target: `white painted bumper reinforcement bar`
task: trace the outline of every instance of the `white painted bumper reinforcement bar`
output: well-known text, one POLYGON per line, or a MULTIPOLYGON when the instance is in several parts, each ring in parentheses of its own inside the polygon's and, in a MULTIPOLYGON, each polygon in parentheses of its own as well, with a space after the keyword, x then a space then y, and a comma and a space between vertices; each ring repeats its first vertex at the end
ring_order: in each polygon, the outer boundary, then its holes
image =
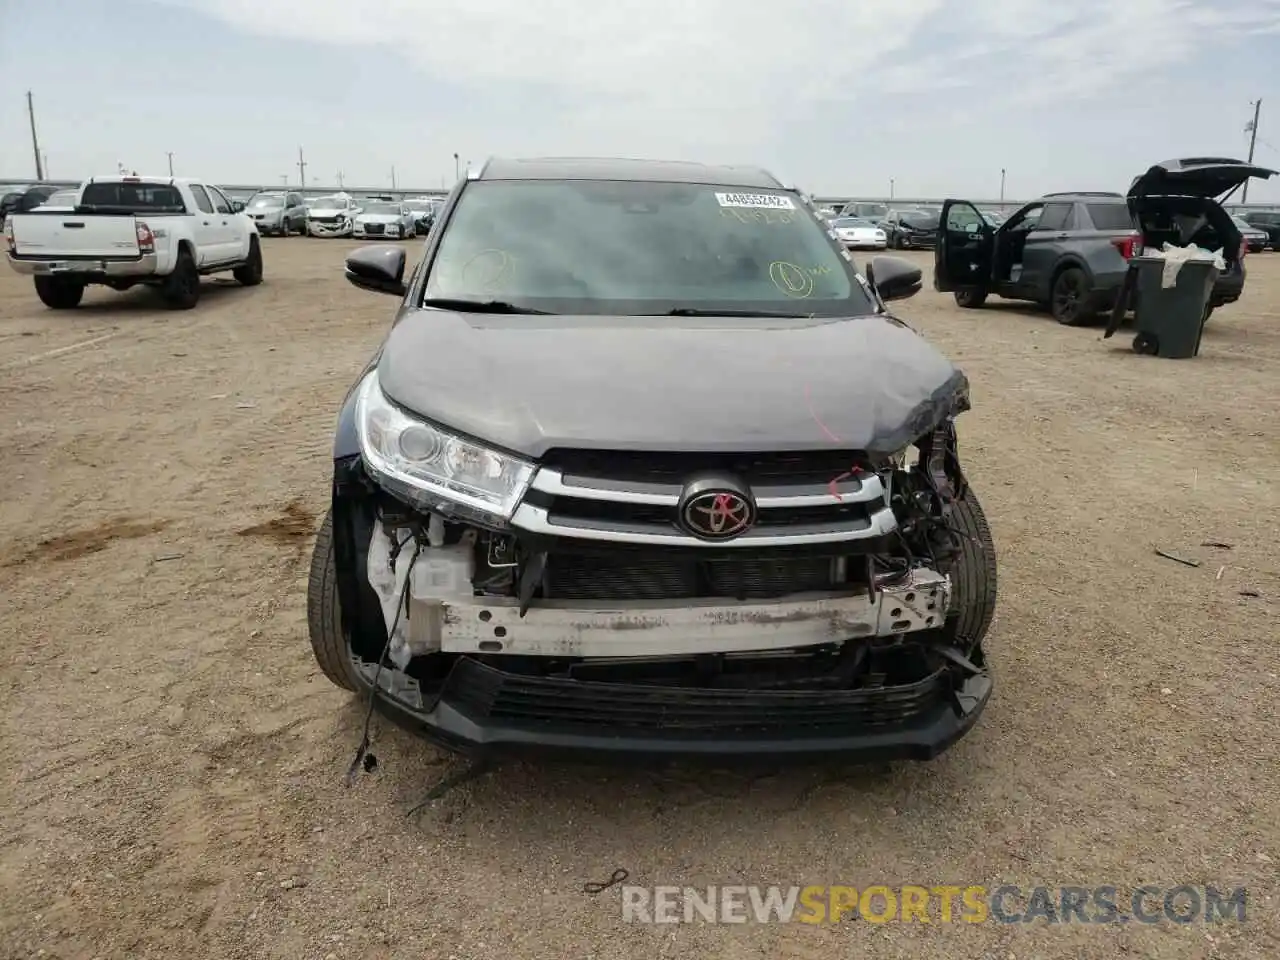
MULTIPOLYGON (((766 651, 810 646, 872 636, 891 636, 941 626, 949 604, 951 587, 947 575, 918 567, 907 580, 874 592, 798 594, 776 601, 695 600, 602 602, 536 601, 521 618, 515 599, 472 596, 470 546, 426 548, 413 568, 406 612, 392 641, 392 658, 398 662, 433 652, 562 657, 650 657, 766 651)), ((369 581, 381 599, 385 622, 391 626, 412 553, 405 550, 394 573, 389 566, 389 540, 379 527, 369 546, 369 581)))

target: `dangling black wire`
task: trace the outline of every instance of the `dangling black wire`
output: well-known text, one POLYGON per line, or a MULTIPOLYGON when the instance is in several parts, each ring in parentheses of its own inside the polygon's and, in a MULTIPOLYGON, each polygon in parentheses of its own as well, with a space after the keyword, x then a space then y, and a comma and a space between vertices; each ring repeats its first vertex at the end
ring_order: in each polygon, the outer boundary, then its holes
MULTIPOLYGON (((414 553, 410 560, 404 583, 399 593, 395 617, 389 630, 376 667, 363 726, 362 736, 355 755, 346 776, 346 782, 349 787, 353 784, 361 763, 365 760, 370 744, 370 732, 372 716, 378 694, 380 675, 392 641, 406 605, 411 581, 412 570, 422 550, 422 544, 420 540, 416 542, 414 553)), ((393 541, 391 560, 393 572, 396 558, 407 542, 408 538, 398 544, 393 541)))

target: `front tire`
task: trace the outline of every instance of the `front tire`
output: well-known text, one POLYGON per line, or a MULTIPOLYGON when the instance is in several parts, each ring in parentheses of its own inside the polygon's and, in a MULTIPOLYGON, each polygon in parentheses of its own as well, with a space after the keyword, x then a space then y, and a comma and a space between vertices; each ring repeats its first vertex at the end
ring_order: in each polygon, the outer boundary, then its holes
POLYGON ((957 648, 968 653, 979 645, 987 633, 994 615, 997 598, 997 563, 995 546, 987 518, 972 488, 968 488, 963 497, 952 504, 951 524, 960 538, 960 553, 948 564, 939 564, 952 580, 952 599, 943 629, 957 648))
POLYGON ((193 256, 185 247, 179 250, 177 262, 173 271, 164 281, 160 289, 163 302, 169 309, 180 310, 192 309, 197 305, 200 293, 200 276, 193 256))
POLYGON ((243 286, 254 286, 262 283, 263 273, 263 262, 260 243, 257 237, 251 237, 249 253, 245 263, 233 270, 233 278, 243 286))
POLYGON ((307 613, 309 637, 315 660, 326 677, 338 687, 352 691, 364 689, 351 661, 350 649, 343 631, 337 579, 336 557, 333 545, 333 522, 331 509, 326 514, 317 535, 312 557, 307 592, 307 613))
POLYGON ((65 278, 39 276, 34 278, 34 284, 38 297, 48 308, 58 310, 74 309, 81 303, 85 288, 83 283, 65 278))

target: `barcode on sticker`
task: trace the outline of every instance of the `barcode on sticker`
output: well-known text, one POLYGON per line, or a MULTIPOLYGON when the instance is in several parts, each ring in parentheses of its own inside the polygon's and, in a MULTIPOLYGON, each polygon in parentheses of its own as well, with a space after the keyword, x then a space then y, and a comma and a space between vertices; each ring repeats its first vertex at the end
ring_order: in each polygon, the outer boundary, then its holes
POLYGON ((720 206, 729 207, 786 210, 795 210, 794 205, 789 197, 780 195, 765 194, 731 193, 716 192, 715 195, 720 206))

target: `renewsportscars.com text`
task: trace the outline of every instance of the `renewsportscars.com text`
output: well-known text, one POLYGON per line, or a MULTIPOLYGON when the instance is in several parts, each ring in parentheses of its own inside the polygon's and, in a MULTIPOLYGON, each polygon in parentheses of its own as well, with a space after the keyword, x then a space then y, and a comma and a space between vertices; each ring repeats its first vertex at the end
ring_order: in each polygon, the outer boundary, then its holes
POLYGON ((1110 885, 1095 886, 1025 887, 874 885, 861 888, 850 886, 722 886, 694 887, 625 885, 620 889, 623 920, 640 923, 835 923, 854 919, 874 923, 903 922, 911 923, 1100 924, 1128 923, 1163 924, 1245 922, 1247 892, 1244 887, 1224 888, 1196 885, 1119 887, 1110 885))

